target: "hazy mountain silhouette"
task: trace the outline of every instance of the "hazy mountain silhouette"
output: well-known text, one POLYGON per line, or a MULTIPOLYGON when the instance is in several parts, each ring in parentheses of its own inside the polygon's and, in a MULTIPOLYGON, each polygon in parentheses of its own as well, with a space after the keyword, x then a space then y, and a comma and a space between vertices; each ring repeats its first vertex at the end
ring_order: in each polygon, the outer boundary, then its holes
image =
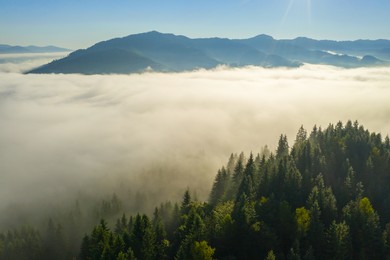
POLYGON ((59 52, 68 52, 72 50, 54 46, 46 46, 42 47, 36 46, 14 46, 2 44, 0 44, 0 54, 4 54, 27 53, 40 53, 59 52))
POLYGON ((164 70, 165 67, 149 59, 135 53, 119 49, 106 49, 108 50, 93 51, 79 50, 70 54, 67 58, 56 60, 39 68, 39 73, 70 73, 93 74, 122 73, 141 72, 148 68, 155 70, 164 70))
POLYGON ((160 33, 155 31, 144 33, 136 34, 100 42, 84 50, 78 50, 63 59, 57 60, 32 70, 27 73, 72 73, 93 74, 126 73, 139 72, 150 69, 156 71, 186 71, 201 68, 212 68, 219 65, 240 66, 254 65, 268 67, 297 67, 303 63, 324 64, 346 67, 375 66, 389 63, 385 60, 390 60, 390 40, 380 40, 372 41, 368 40, 346 41, 315 40, 302 37, 290 40, 277 40, 267 35, 259 35, 253 38, 236 40, 221 38, 210 38, 192 39, 184 36, 160 33))

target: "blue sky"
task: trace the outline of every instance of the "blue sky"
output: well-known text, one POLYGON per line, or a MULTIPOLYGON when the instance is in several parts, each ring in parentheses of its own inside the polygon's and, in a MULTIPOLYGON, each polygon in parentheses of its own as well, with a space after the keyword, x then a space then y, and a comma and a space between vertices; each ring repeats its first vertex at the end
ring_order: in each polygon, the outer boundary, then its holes
POLYGON ((0 43, 16 45, 55 45, 74 49, 87 47, 99 41, 131 34, 154 30, 185 35, 191 37, 209 37, 246 38, 265 33, 279 39, 303 36, 319 39, 350 40, 355 39, 377 39, 381 38, 390 39, 390 0, 0 0, 0 43))

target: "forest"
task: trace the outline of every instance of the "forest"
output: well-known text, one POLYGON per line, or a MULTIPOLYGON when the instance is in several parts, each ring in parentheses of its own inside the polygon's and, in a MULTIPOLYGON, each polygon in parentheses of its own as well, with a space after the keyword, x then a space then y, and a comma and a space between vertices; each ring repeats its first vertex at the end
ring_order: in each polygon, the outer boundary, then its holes
POLYGON ((56 217, 48 216, 45 226, 22 225, 0 233, 0 259, 195 259, 390 259, 390 140, 379 133, 370 132, 357 122, 349 121, 345 123, 330 124, 325 128, 314 126, 310 132, 301 127, 298 131, 293 144, 289 144, 286 135, 280 135, 276 151, 272 152, 266 149, 259 153, 233 153, 224 165, 218 170, 207 201, 199 201, 191 190, 185 190, 182 201, 174 202, 168 201, 156 206, 153 214, 140 213, 131 215, 125 199, 115 193, 92 209, 87 209, 77 201, 72 208, 56 217))

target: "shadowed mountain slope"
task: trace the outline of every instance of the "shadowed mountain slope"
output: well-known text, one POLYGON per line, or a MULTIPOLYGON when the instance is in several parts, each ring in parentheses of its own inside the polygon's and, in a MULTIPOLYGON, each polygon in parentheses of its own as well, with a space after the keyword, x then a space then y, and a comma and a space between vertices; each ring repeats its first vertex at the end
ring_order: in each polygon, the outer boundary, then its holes
POLYGON ((364 40, 339 42, 326 40, 320 41, 302 37, 291 40, 277 40, 267 35, 260 35, 248 39, 234 40, 223 38, 212 38, 192 39, 184 36, 160 33, 155 31, 144 33, 136 34, 100 42, 84 50, 79 50, 62 59, 57 60, 30 71, 27 73, 77 73, 88 74, 135 73, 147 70, 170 72, 188 71, 201 68, 209 69, 221 65, 226 65, 235 67, 251 65, 269 67, 297 67, 303 63, 324 64, 345 67, 376 66, 389 64, 385 60, 389 57, 390 41, 386 40, 378 40, 374 41, 364 40))

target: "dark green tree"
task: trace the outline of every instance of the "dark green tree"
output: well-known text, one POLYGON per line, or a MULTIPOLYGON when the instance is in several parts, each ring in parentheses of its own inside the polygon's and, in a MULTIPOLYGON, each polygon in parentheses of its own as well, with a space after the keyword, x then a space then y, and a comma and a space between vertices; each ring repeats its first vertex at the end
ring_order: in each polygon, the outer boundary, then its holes
POLYGON ((350 232, 349 226, 345 222, 337 223, 334 220, 329 227, 326 233, 327 241, 326 240, 327 248, 326 246, 327 252, 327 257, 330 259, 352 259, 352 248, 350 232))
POLYGON ((278 142, 278 146, 276 152, 276 158, 280 159, 285 156, 288 156, 289 154, 289 147, 286 135, 281 135, 278 142))
POLYGON ((226 171, 224 167, 222 167, 222 169, 218 171, 217 175, 216 175, 214 183, 212 189, 210 193, 209 203, 213 206, 217 205, 217 204, 226 200, 226 195, 229 183, 229 176, 226 171))
POLYGON ((343 214, 344 218, 350 229, 353 252, 353 259, 378 259, 383 258, 384 246, 382 236, 382 234, 379 223, 379 217, 372 206, 371 202, 367 197, 363 197, 351 202, 343 208, 343 214))
POLYGON ((142 215, 142 216, 138 214, 135 219, 134 226, 131 239, 131 243, 134 254, 137 258, 142 259, 154 259, 155 255, 155 235, 151 224, 149 219, 146 215, 142 215))

